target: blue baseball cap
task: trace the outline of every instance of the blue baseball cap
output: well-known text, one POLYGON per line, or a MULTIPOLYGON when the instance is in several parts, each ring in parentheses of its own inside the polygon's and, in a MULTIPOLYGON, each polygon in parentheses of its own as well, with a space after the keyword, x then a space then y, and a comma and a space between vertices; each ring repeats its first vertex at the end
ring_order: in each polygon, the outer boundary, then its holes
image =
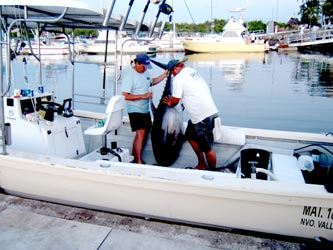
POLYGON ((148 55, 146 54, 138 54, 136 57, 137 62, 139 62, 139 63, 144 65, 146 68, 151 69, 152 69, 152 67, 150 63, 150 59, 148 55))
POLYGON ((167 65, 168 70, 171 71, 174 67, 180 63, 182 63, 188 60, 186 59, 179 60, 177 59, 173 59, 169 61, 167 65))

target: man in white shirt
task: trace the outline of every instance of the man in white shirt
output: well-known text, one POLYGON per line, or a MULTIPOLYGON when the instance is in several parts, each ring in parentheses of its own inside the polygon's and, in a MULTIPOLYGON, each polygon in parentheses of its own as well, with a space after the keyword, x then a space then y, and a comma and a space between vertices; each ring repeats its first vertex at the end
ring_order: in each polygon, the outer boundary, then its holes
POLYGON ((207 170, 214 170, 216 167, 216 154, 213 148, 213 136, 214 120, 218 115, 218 111, 215 105, 207 84, 203 78, 199 75, 197 71, 192 68, 185 66, 184 61, 176 60, 170 60, 168 64, 168 69, 174 77, 173 82, 173 87, 172 96, 166 97, 165 96, 164 101, 168 106, 172 107, 178 104, 180 100, 181 100, 190 117, 186 131, 185 136, 191 145, 198 158, 198 164, 194 169, 207 170))

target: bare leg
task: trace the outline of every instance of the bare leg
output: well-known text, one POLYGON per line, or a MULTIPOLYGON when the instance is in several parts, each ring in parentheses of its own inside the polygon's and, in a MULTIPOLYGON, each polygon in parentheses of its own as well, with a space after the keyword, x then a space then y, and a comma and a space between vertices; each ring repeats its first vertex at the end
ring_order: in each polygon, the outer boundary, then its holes
POLYGON ((197 156, 198 160, 198 165, 194 168, 197 169, 207 169, 207 167, 204 154, 203 152, 199 151, 199 147, 198 143, 192 140, 189 140, 189 142, 191 145, 197 156))
POLYGON ((137 163, 143 163, 142 160, 142 153, 145 142, 145 139, 147 134, 147 130, 145 129, 140 129, 136 131, 136 134, 133 141, 133 151, 132 153, 134 157, 134 162, 137 163))
POLYGON ((216 167, 216 153, 213 149, 205 153, 209 167, 209 169, 214 170, 216 167))

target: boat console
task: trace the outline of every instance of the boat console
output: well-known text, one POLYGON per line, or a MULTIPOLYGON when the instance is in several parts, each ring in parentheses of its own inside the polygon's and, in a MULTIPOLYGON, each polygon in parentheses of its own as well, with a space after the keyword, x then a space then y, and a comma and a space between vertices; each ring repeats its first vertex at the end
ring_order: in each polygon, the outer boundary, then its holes
POLYGON ((14 96, 4 97, 4 102, 5 122, 7 127, 10 127, 11 138, 11 142, 8 147, 12 149, 68 158, 76 158, 86 153, 81 126, 80 119, 74 117, 71 108, 71 99, 64 100, 63 104, 54 103, 54 98, 52 93, 39 93, 34 96, 33 92, 25 93, 27 91, 18 91, 14 96))

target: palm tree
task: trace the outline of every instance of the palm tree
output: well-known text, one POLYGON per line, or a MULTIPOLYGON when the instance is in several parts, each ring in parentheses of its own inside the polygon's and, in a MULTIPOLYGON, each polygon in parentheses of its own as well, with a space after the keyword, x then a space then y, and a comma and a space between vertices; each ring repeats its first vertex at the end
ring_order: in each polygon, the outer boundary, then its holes
POLYGON ((333 15, 333 0, 326 0, 322 5, 322 11, 323 19, 323 23, 326 24, 329 22, 330 22, 331 18, 333 15))
POLYGON ((303 24, 307 24, 310 26, 312 26, 317 25, 320 18, 321 8, 320 1, 318 0, 302 0, 303 4, 300 6, 300 10, 299 14, 301 15, 301 23, 303 24))

